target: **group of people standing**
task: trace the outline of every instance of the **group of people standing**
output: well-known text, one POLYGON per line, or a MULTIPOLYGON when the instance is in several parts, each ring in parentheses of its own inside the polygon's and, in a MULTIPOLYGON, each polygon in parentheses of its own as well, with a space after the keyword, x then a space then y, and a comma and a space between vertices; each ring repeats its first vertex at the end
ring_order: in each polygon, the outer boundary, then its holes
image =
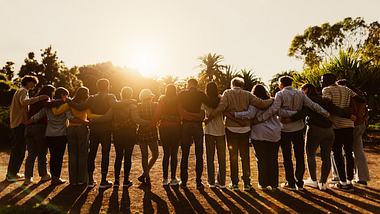
POLYGON ((210 188, 226 188, 226 150, 228 150, 230 167, 230 188, 235 191, 239 190, 239 156, 242 163, 243 190, 248 191, 252 188, 251 181, 250 144, 253 145, 258 167, 258 181, 260 189, 271 190, 279 187, 278 151, 281 146, 284 164, 286 181, 280 186, 293 190, 302 190, 306 185, 326 191, 328 175, 333 167, 333 187, 347 191, 353 190, 352 182, 366 185, 369 180, 369 173, 361 139, 365 129, 366 113, 366 102, 361 94, 336 83, 336 77, 332 74, 326 74, 321 77, 322 92, 318 93, 317 88, 310 84, 306 84, 299 90, 292 87, 292 78, 287 76, 281 77, 279 81, 280 90, 272 99, 263 85, 255 85, 251 92, 244 90, 244 80, 240 78, 231 79, 231 87, 220 95, 216 82, 208 82, 205 92, 199 91, 197 79, 189 79, 185 90, 178 93, 175 84, 166 85, 165 93, 155 102, 153 92, 148 89, 142 89, 135 101, 132 88, 126 86, 121 89, 119 101, 109 90, 109 80, 100 78, 96 83, 98 92, 94 95, 89 95, 89 90, 85 87, 78 88, 73 98, 69 98, 69 93, 65 88, 48 85, 42 87, 37 96, 29 98, 28 93, 38 82, 37 77, 25 76, 21 82, 22 86, 15 94, 12 101, 10 117, 12 131, 14 136, 7 174, 7 181, 25 180, 25 184, 33 183, 33 174, 34 162, 38 158, 38 172, 42 182, 50 180, 55 185, 66 183, 61 177, 63 158, 68 144, 69 182, 73 185, 87 185, 92 188, 97 184, 94 178, 95 165, 99 144, 101 145, 101 180, 98 188, 106 188, 121 185, 120 180, 121 167, 124 161, 124 177, 122 185, 129 188, 132 184, 130 177, 133 149, 136 144, 140 146, 142 167, 141 174, 137 179, 143 184, 150 185, 150 171, 159 157, 159 145, 163 147, 162 170, 162 184, 187 188, 190 149, 194 143, 195 154, 196 188, 203 188, 202 178, 204 163, 204 148, 206 148, 206 156, 208 184, 210 188), (115 147, 116 157, 114 161, 114 182, 107 179, 111 141, 115 147), (322 162, 320 180, 316 174, 316 150, 320 147, 322 162), (305 161, 305 147, 310 178, 304 181, 305 161), (26 148, 28 151, 25 166, 25 175, 18 173, 23 162, 26 148), (177 179, 178 153, 180 148, 181 153, 180 168, 180 179, 177 179), (50 154, 50 174, 46 166, 48 150, 50 154), (292 147, 297 165, 294 172, 292 157, 292 147), (217 171, 214 162, 217 153, 217 171))

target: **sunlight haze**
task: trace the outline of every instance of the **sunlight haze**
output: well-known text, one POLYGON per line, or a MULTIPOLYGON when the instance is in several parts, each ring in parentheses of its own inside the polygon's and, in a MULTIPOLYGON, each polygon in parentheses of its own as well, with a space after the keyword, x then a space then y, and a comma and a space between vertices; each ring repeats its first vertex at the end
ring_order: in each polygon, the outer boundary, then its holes
POLYGON ((58 55, 68 66, 91 64, 107 61, 111 61, 116 65, 139 69, 143 75, 158 77, 169 75, 184 77, 198 74, 199 57, 210 52, 224 55, 226 65, 231 63, 236 69, 245 68, 252 69, 267 82, 278 71, 303 68, 301 61, 288 57, 287 52, 293 37, 297 34, 303 32, 306 27, 327 22, 334 23, 346 17, 363 17, 368 23, 379 18, 380 1, 371 0, 360 1, 360 7, 356 5, 359 1, 335 1, 329 0, 313 1, 291 0, 293 1, 255 0, 240 1, 214 0, 173 1, 163 0, 159 1, 131 0, 66 0, 62 1, 54 0, 0 0, 1 13, 0 22, 2 27, 0 39, 0 65, 10 60, 15 62, 17 72, 28 52, 33 51, 39 56, 39 50, 51 44, 58 55))

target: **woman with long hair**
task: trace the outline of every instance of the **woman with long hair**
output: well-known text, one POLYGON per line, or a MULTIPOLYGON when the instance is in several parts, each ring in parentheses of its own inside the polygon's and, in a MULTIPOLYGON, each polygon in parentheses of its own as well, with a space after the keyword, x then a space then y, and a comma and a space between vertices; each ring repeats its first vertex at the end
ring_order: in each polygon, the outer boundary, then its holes
POLYGON ((177 166, 178 159, 177 158, 181 135, 181 121, 179 107, 179 103, 177 95, 177 89, 175 85, 171 84, 166 86, 165 95, 162 95, 159 100, 153 123, 158 123, 160 139, 163 148, 164 154, 162 163, 163 171, 163 180, 162 182, 164 186, 169 185, 178 185, 179 181, 176 176, 177 166), (170 182, 168 178, 169 171, 169 160, 170 164, 171 177, 170 182))
MULTIPOLYGON (((29 184, 33 182, 33 174, 34 164, 36 157, 38 160, 38 171, 42 183, 51 179, 51 175, 47 170, 47 161, 46 157, 48 149, 46 141, 45 133, 47 124, 47 118, 45 117, 39 120, 34 122, 26 127, 25 136, 27 147, 28 153, 25 164, 25 179, 24 183, 25 185, 29 184)), ((49 100, 42 100, 30 105, 29 112, 29 117, 31 117, 43 109, 49 100)), ((51 100, 54 96, 56 88, 51 85, 47 85, 42 87, 37 96, 44 95, 49 96, 51 100)))
MULTIPOLYGON (((206 153, 207 165, 208 183, 210 188, 220 187, 221 188, 225 188, 226 172, 226 147, 225 134, 224 117, 222 113, 218 113, 211 121, 206 120, 205 131, 206 153), (215 179, 215 170, 214 161, 215 151, 217 152, 218 164, 218 173, 215 179)), ((206 94, 209 100, 210 106, 203 105, 202 107, 206 113, 206 117, 216 108, 218 107, 221 97, 221 95, 219 94, 217 86, 215 82, 209 82, 206 87, 206 94)))
MULTIPOLYGON (((279 142, 281 138, 281 125, 277 115, 273 115, 272 117, 265 121, 257 124, 253 124, 251 130, 251 141, 254 147, 257 161, 258 173, 258 178, 259 188, 265 190, 270 190, 274 189, 278 187, 278 178, 279 174, 278 163, 278 151, 280 146, 279 142)), ((235 118, 246 118, 252 119, 265 112, 253 106, 250 106, 248 111, 242 112, 235 112, 235 118)), ((263 85, 259 84, 252 88, 252 93, 262 100, 266 100, 270 99, 268 93, 263 85)))

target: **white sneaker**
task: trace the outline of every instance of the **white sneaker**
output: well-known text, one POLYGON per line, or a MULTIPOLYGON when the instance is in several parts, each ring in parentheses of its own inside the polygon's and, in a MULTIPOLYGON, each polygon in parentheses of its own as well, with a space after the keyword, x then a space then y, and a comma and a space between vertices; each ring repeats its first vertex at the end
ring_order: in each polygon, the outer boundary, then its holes
POLYGON ((162 184, 164 186, 170 185, 168 184, 170 183, 168 179, 163 179, 162 184))
POLYGON ((222 185, 217 182, 216 181, 215 186, 221 189, 225 189, 227 187, 224 185, 222 185))
POLYGON ((21 181, 25 180, 25 178, 24 174, 18 173, 17 172, 16 176, 8 176, 7 174, 6 178, 8 182, 14 182, 21 181))
POLYGON ((330 184, 334 184, 339 183, 340 179, 337 177, 330 179, 329 182, 330 184))
POLYGON ((51 180, 51 178, 52 178, 50 173, 48 173, 41 178, 41 182, 45 182, 51 180))
POLYGON ((216 188, 216 185, 214 184, 208 184, 209 188, 216 188))
POLYGON ((327 189, 327 184, 325 183, 320 183, 319 181, 318 186, 318 188, 322 191, 326 191, 327 189))
POLYGON ((176 186, 180 184, 180 181, 177 179, 171 179, 170 184, 172 186, 176 186))
POLYGON ((304 185, 309 187, 318 188, 318 182, 316 181, 314 181, 310 178, 306 180, 304 180, 304 185))

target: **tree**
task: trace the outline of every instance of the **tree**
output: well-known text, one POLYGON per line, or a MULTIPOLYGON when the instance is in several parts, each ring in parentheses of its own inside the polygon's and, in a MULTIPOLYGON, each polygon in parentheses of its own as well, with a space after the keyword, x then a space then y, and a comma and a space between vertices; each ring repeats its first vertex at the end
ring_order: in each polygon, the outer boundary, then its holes
POLYGON ((221 81, 220 88, 219 88, 221 92, 222 92, 227 89, 230 88, 230 83, 233 78, 239 75, 238 74, 238 73, 235 68, 234 68, 230 65, 225 65, 223 68, 222 77, 221 81))
POLYGON ((372 51, 377 51, 379 47, 378 37, 379 38, 379 25, 376 21, 368 25, 361 17, 354 18, 348 17, 332 25, 329 23, 325 23, 319 26, 308 27, 302 35, 296 35, 293 39, 287 55, 303 60, 305 65, 308 67, 312 67, 317 66, 325 60, 337 55, 341 49, 345 50, 352 47, 355 50, 368 49, 366 47, 375 46, 371 48, 370 47, 368 55, 371 55, 372 51))
POLYGON ((33 94, 42 88, 43 85, 51 84, 57 87, 64 87, 68 89, 72 94, 77 87, 81 85, 81 81, 77 79, 78 72, 76 67, 69 69, 66 67, 63 61, 58 58, 57 51, 52 50, 52 46, 40 50, 41 52, 41 63, 36 59, 34 52, 29 52, 27 57, 24 61, 24 63, 21 67, 18 76, 21 78, 26 75, 31 75, 35 76, 40 80, 35 89, 30 93, 33 94))
POLYGON ((254 72, 250 69, 241 69, 237 76, 241 77, 244 81, 245 84, 244 89, 248 91, 251 91, 254 85, 255 86, 257 84, 263 84, 263 81, 262 83, 261 78, 257 77, 254 72))
POLYGON ((223 66, 221 63, 222 62, 224 58, 222 55, 218 55, 214 53, 213 54, 209 53, 209 54, 199 57, 199 60, 201 60, 200 69, 201 67, 200 78, 208 79, 206 80, 211 81, 217 81, 221 79, 222 72, 223 66))
POLYGON ((14 70, 14 62, 10 61, 7 61, 3 68, 1 70, 0 68, 0 73, 2 73, 6 75, 7 79, 8 80, 12 80, 14 76, 15 71, 14 70))

